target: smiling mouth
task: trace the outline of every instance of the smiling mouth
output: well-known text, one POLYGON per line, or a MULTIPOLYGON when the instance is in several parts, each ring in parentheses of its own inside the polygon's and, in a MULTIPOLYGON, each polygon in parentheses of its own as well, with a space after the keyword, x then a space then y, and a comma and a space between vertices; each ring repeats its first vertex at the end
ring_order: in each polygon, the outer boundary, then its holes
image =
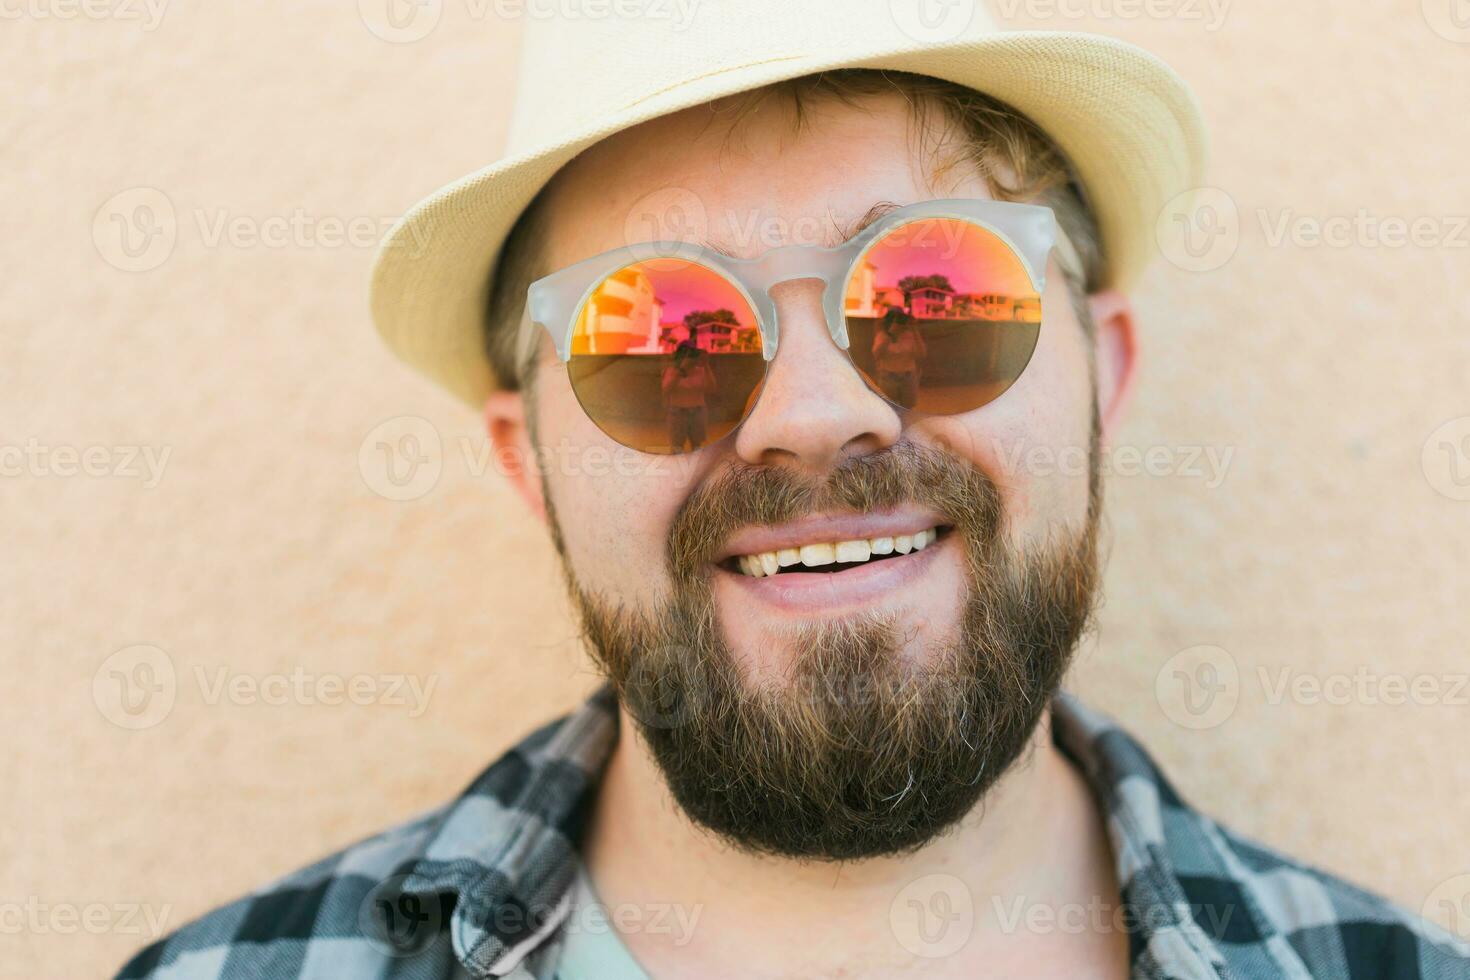
POLYGON ((910 534, 811 543, 764 552, 732 556, 718 563, 718 567, 750 578, 762 578, 793 572, 837 573, 901 557, 924 550, 949 532, 949 525, 938 525, 910 534))

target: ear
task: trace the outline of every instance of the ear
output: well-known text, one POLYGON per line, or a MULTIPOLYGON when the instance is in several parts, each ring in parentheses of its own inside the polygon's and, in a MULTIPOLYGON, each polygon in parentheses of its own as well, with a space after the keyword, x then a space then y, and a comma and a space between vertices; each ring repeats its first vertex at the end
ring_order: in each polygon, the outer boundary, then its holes
POLYGON ((1106 290, 1089 295, 1088 302, 1095 331, 1095 348, 1097 371, 1097 392, 1102 444, 1109 445, 1131 399, 1136 376, 1137 356, 1137 341, 1133 309, 1127 296, 1115 290, 1106 290))
POLYGON ((484 408, 484 420, 498 470, 505 476, 536 517, 545 522, 546 514, 542 483, 536 465, 536 459, 525 417, 526 403, 519 392, 497 391, 488 396, 484 408))

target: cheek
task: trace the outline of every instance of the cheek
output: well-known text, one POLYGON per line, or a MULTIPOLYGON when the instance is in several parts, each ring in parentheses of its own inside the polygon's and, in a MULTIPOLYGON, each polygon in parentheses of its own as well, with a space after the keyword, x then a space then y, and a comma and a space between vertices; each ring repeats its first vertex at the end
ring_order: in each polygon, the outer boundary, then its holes
POLYGON ((646 602, 651 591, 665 592, 669 580, 663 554, 674 515, 696 483, 697 475, 689 457, 668 457, 643 454, 622 446, 605 435, 582 411, 558 362, 542 365, 537 394, 539 457, 573 572, 582 586, 611 597, 646 602), (635 582, 628 571, 638 569, 635 582))
MULTIPOLYGON (((1065 317, 1049 316, 1024 375, 996 401, 975 411, 947 418, 929 418, 915 424, 915 429, 970 460, 994 481, 1002 496, 1008 531, 1014 543, 1040 540, 1060 523, 1081 529, 1087 516, 1090 440, 1093 397, 1085 341, 1069 305, 1065 317)), ((1052 310, 1067 302, 1065 291, 1055 298, 1049 283, 1046 299, 1052 310)))

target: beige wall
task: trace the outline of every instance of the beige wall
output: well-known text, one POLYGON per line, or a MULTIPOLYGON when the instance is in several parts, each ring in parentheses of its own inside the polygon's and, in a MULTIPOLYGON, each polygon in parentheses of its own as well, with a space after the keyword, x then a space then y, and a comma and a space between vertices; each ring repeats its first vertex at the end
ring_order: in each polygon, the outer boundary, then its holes
MULTIPOLYGON (((477 419, 393 363, 370 334, 364 302, 371 247, 336 242, 320 222, 360 219, 376 229, 423 193, 495 157, 502 143, 516 24, 471 17, 477 7, 448 0, 440 27, 418 43, 386 43, 364 27, 355 4, 170 4, 153 30, 133 20, 58 19, 68 0, 27 0, 0 31, 7 93, 0 127, 5 196, 0 285, 0 447, 36 447, 39 472, 0 477, 0 643, 9 745, 0 778, 0 901, 12 913, 0 935, 0 976, 99 976, 144 941, 142 915, 165 915, 168 928, 249 887, 450 796, 519 732, 571 703, 593 680, 578 655, 547 545, 494 474, 476 475, 477 419), (408 674, 437 685, 420 716, 404 705, 259 704, 239 692, 210 702, 218 678, 291 673, 325 676, 408 674), (411 501, 386 500, 371 431, 406 415, 439 440, 437 484, 411 501), (172 711, 135 731, 109 698, 113 654, 142 643, 167 653, 153 677, 177 682, 172 711), (141 187, 165 194, 178 238, 158 268, 130 273, 109 215, 160 199, 141 187), (93 465, 123 465, 131 445, 169 454, 162 478, 69 475, 66 448, 94 449, 93 465), (212 238, 221 217, 257 229, 296 215, 300 230, 282 247, 212 238), (91 903, 107 905, 98 935, 66 918, 91 903)), ((1238 250, 1220 268, 1196 274, 1161 261, 1139 289, 1145 367, 1125 445, 1233 452, 1222 483, 1177 473, 1111 481, 1108 603, 1073 685, 1136 729, 1191 798, 1235 826, 1465 928, 1470 866, 1470 692, 1452 689, 1469 664, 1470 505, 1446 454, 1470 429, 1470 234, 1448 219, 1469 212, 1464 94, 1470 90, 1470 45, 1435 32, 1445 1, 1328 5, 1240 0, 1216 29, 1190 18, 1181 0, 1177 18, 1071 18, 1032 2, 1028 25, 1101 31, 1141 43, 1173 62, 1196 87, 1215 135, 1213 181, 1239 209, 1238 250), (1394 247, 1364 234, 1343 248, 1272 240, 1281 215, 1322 219, 1363 210, 1375 218, 1425 219, 1440 243, 1394 247), (1283 669, 1314 679, 1388 674, 1442 685, 1440 704, 1399 706, 1356 695, 1340 706, 1273 695, 1283 669), (1225 691, 1204 714, 1189 714, 1172 657, 1205 644, 1225 691)))

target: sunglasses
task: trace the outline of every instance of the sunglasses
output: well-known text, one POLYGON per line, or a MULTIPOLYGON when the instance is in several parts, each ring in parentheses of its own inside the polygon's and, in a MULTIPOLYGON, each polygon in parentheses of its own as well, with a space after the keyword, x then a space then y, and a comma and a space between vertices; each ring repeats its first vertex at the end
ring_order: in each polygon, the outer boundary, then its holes
POLYGON ((822 301, 829 332, 871 390, 899 409, 930 415, 952 415, 977 409, 1000 397, 1022 375, 1035 350, 1043 317, 1041 298, 1050 251, 1076 268, 1076 256, 1048 207, 992 200, 950 199, 915 203, 891 210, 836 248, 795 244, 771 249, 752 259, 738 259, 691 242, 658 241, 632 244, 586 259, 530 284, 527 317, 547 330, 586 416, 614 441, 644 453, 673 454, 695 451, 730 435, 754 409, 781 336, 770 289, 783 281, 814 278, 824 282, 822 301))

